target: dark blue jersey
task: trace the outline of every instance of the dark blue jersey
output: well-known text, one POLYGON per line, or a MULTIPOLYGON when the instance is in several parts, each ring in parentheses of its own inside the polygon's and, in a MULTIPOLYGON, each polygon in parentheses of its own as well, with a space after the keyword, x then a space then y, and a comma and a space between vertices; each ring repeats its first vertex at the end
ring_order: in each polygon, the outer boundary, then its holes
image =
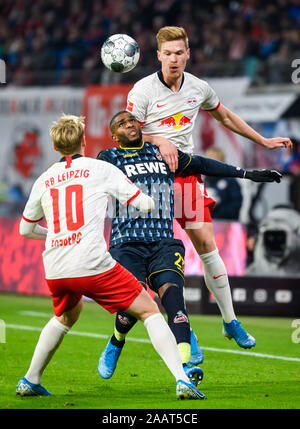
MULTIPOLYGON (((173 237, 174 187, 175 173, 172 173, 156 146, 151 143, 144 142, 140 148, 123 148, 117 147, 105 150, 99 153, 97 158, 113 164, 117 167, 146 194, 151 195, 155 203, 155 208, 152 212, 145 214, 140 212, 132 206, 124 207, 114 200, 112 206, 112 222, 110 240, 110 247, 127 242, 152 242, 173 237)), ((190 156, 178 150, 178 169, 175 174, 194 175, 192 174, 221 175, 235 177, 242 177, 243 170, 214 160, 198 156, 190 156)))
MULTIPOLYGON (((145 193, 153 197, 155 204, 155 208, 152 212, 145 214, 140 212, 132 206, 124 207, 117 201, 113 201, 112 207, 113 213, 110 240, 110 246, 130 241, 151 242, 167 238, 173 238, 173 198, 175 174, 171 172, 167 164, 162 158, 160 153, 157 147, 150 143, 144 142, 141 148, 133 149, 114 148, 105 150, 100 153, 97 158, 104 161, 110 162, 122 170, 125 175, 141 189, 145 193)), ((191 157, 182 153, 179 160, 179 165, 181 170, 189 164, 191 157)))

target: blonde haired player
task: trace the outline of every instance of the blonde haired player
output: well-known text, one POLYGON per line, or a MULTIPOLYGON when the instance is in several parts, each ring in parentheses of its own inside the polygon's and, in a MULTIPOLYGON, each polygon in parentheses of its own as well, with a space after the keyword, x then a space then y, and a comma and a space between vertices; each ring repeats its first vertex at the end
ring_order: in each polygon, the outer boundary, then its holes
MULTIPOLYGON (((156 35, 158 45, 157 56, 161 64, 161 70, 146 77, 137 82, 129 93, 127 101, 127 109, 135 116, 142 126, 144 140, 154 143, 159 149, 172 171, 175 171, 178 165, 178 149, 192 155, 194 148, 192 137, 192 132, 199 109, 205 110, 220 123, 232 131, 245 137, 260 145, 269 149, 284 147, 291 147, 292 143, 289 138, 264 138, 248 125, 240 118, 220 103, 218 96, 208 83, 185 71, 186 64, 190 56, 187 34, 182 27, 168 26, 160 29, 156 35)), ((249 348, 255 346, 256 342, 254 338, 245 331, 235 316, 226 268, 219 254, 214 237, 212 221, 210 213, 215 203, 207 194, 200 176, 190 176, 185 178, 177 178, 176 182, 184 189, 184 183, 191 183, 195 191, 203 195, 205 203, 204 216, 197 215, 191 219, 185 216, 177 220, 189 237, 202 261, 206 286, 215 297, 223 319, 223 331, 226 337, 234 339, 240 347, 249 348)), ((191 333, 191 363, 198 364, 203 360, 203 355, 192 331, 191 333)), ((192 202, 193 208, 197 197, 192 202)))
POLYGON ((111 313, 121 310, 126 310, 144 323, 153 345, 176 379, 176 394, 178 398, 205 399, 204 395, 191 384, 182 367, 180 356, 174 336, 157 306, 134 276, 113 259, 108 250, 103 234, 105 214, 109 195, 115 197, 124 205, 131 204, 145 214, 155 208, 152 198, 144 194, 116 167, 106 162, 85 157, 84 118, 71 115, 64 115, 51 127, 50 132, 54 147, 63 157, 37 179, 33 186, 20 223, 20 234, 26 237, 45 241, 45 249, 43 257, 46 279, 52 297, 55 316, 43 328, 33 355, 30 366, 25 376, 18 382, 16 393, 23 396, 44 396, 51 395, 40 383, 43 372, 66 334, 78 319, 82 308, 82 295, 90 297, 111 313), (47 224, 47 229, 38 224, 45 217, 47 224))

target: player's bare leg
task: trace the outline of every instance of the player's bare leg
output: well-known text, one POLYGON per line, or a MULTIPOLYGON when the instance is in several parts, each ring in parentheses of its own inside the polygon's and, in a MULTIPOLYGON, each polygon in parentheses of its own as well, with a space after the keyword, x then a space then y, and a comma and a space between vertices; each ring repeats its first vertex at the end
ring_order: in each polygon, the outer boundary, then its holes
POLYGON ((222 259, 220 256, 215 242, 212 223, 208 222, 204 222, 200 228, 194 229, 185 229, 202 261, 203 265, 205 284, 215 298, 223 319, 223 334, 229 339, 234 338, 239 346, 245 348, 250 348, 256 345, 255 339, 244 330, 236 318, 233 306, 231 292, 226 268, 222 259))
POLYGON ((60 345, 65 335, 78 319, 82 308, 82 298, 74 308, 59 317, 54 316, 45 326, 42 331, 35 349, 30 366, 25 376, 19 382, 17 386, 16 393, 22 396, 37 396, 35 395, 45 396, 52 395, 40 384, 42 375, 49 362, 60 345))
POLYGON ((65 312, 60 316, 56 317, 57 320, 62 324, 68 327, 69 329, 75 324, 79 317, 83 306, 83 303, 82 298, 75 307, 69 311, 65 312))
POLYGON ((214 237, 212 223, 204 222, 201 228, 195 229, 185 229, 186 232, 193 244, 203 263, 204 277, 206 285, 210 292, 214 295, 222 315, 223 320, 228 323, 229 322, 236 318, 233 307, 231 293, 226 268, 218 252, 214 237))

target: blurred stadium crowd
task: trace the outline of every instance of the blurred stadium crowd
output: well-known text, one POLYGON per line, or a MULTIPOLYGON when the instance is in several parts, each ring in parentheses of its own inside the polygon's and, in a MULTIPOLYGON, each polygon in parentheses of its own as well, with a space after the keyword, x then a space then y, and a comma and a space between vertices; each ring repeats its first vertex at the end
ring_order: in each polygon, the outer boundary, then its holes
POLYGON ((9 0, 0 0, 0 58, 4 59, 7 65, 7 83, 23 86, 44 84, 51 85, 60 85, 69 84, 82 86, 87 84, 101 82, 103 67, 100 67, 100 47, 108 36, 115 33, 127 33, 137 40, 141 49, 141 58, 136 71, 119 76, 122 81, 130 81, 152 72, 158 68, 158 64, 155 60, 156 41, 154 36, 160 27, 166 25, 182 25, 188 32, 192 54, 188 70, 199 76, 208 77, 231 76, 250 76, 254 84, 279 83, 290 83, 290 63, 300 55, 300 0, 230 0, 219 1, 209 0, 163 0, 9 0))

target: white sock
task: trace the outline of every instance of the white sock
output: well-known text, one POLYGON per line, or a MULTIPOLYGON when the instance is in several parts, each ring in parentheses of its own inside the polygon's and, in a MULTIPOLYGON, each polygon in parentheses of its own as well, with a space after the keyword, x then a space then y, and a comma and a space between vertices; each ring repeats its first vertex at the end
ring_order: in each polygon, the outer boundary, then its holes
POLYGON ((236 318, 234 311, 233 306, 230 287, 226 268, 222 259, 219 254, 218 249, 213 251, 205 254, 200 255, 203 264, 204 276, 205 281, 206 285, 209 290, 214 296, 221 312, 222 317, 225 322, 228 323, 236 318))
POLYGON ((45 325, 42 331, 35 349, 29 369, 25 376, 26 379, 32 383, 36 384, 40 384, 42 374, 44 370, 62 341, 65 335, 69 330, 69 328, 61 323, 54 317, 45 325))
POLYGON ((172 332, 161 313, 155 313, 147 318, 144 322, 144 324, 148 332, 151 341, 155 349, 164 361, 169 369, 175 377, 176 381, 180 379, 189 383, 190 381, 184 372, 181 359, 175 338, 172 332))

